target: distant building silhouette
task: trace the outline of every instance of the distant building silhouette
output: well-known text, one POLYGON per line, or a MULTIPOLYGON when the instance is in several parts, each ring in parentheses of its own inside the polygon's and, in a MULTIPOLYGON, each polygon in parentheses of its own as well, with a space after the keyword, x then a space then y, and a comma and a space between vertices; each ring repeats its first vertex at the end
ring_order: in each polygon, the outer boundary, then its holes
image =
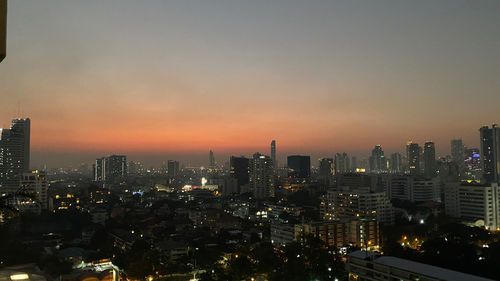
POLYGON ((168 160, 167 164, 167 168, 168 176, 171 178, 173 178, 177 176, 179 172, 179 162, 177 161, 172 160, 168 160))
POLYGON ((274 140, 272 140, 271 145, 271 159, 273 163, 273 167, 275 171, 278 169, 278 164, 276 156, 276 141, 274 140))
POLYGON ((410 140, 407 145, 407 150, 408 168, 410 175, 419 175, 421 174, 420 161, 420 154, 421 150, 420 146, 416 143, 411 142, 410 140))
POLYGON ((93 178, 95 182, 99 182, 107 184, 116 184, 124 181, 127 179, 128 175, 127 163, 126 156, 122 155, 112 155, 108 157, 97 158, 93 167, 93 178))
POLYGON ((491 128, 484 126, 480 128, 480 138, 481 160, 483 168, 483 176, 485 181, 489 183, 494 182, 499 182, 500 166, 500 128, 494 123, 491 128))
POLYGON ((294 155, 287 157, 287 164, 289 171, 289 177, 296 178, 305 179, 310 177, 310 156, 294 155))
POLYGON ((249 159, 245 157, 241 156, 242 157, 231 156, 230 161, 230 173, 237 181, 238 188, 249 183, 249 176, 250 178, 249 171, 249 159))
POLYGON ((30 167, 30 119, 13 119, 10 129, 1 129, 0 148, 0 186, 1 190, 9 189, 13 189, 17 190, 23 173, 29 171, 30 167))
POLYGON ((392 155, 391 153, 390 163, 390 167, 391 173, 398 174, 403 172, 402 155, 399 153, 393 153, 392 155))
POLYGON ((215 159, 214 154, 212 150, 210 150, 209 153, 209 168, 214 168, 215 166, 215 159))
POLYGON ((424 174, 426 178, 432 178, 436 176, 437 165, 436 164, 436 159, 435 146, 434 142, 426 142, 424 145, 424 174))
POLYGON ((384 152, 382 149, 381 145, 376 145, 372 151, 372 154, 369 160, 370 162, 370 171, 379 173, 387 170, 387 161, 385 157, 384 152))
POLYGON ((350 163, 348 155, 345 152, 341 154, 340 153, 336 153, 334 157, 334 168, 335 174, 337 174, 346 173, 350 171, 350 163))

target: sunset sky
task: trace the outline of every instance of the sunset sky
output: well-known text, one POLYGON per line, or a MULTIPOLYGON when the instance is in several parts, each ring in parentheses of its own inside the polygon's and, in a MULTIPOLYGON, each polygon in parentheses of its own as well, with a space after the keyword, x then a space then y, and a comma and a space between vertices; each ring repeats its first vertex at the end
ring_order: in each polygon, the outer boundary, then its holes
POLYGON ((193 165, 208 164, 208 149, 213 149, 219 162, 225 162, 229 154, 269 153, 270 140, 277 139, 279 157, 299 153, 320 157, 343 151, 365 157, 375 144, 381 144, 387 154, 401 152, 409 139, 422 143, 428 140, 435 141, 438 155, 449 154, 449 140, 460 136, 469 147, 478 147, 480 126, 500 122, 500 1, 462 0, 445 1, 425 0, 414 1, 262 0, 181 0, 177 1, 159 0, 10 0, 8 14, 8 42, 7 57, 0 65, 0 127, 8 127, 20 104, 23 116, 32 118, 32 160, 34 168, 43 163, 54 166, 87 162, 106 154, 128 154, 130 159, 154 164, 166 159, 177 159, 193 165))

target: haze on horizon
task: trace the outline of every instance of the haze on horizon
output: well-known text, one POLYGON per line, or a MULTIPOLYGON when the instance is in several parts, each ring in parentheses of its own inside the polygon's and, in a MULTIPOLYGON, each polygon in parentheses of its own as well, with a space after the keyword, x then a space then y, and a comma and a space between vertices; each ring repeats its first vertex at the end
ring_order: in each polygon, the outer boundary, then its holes
POLYGON ((8 127, 20 103, 23 115, 32 118, 32 155, 34 168, 43 163, 53 166, 91 160, 103 154, 126 154, 146 162, 173 159, 199 164, 206 163, 210 148, 223 158, 231 154, 268 153, 270 140, 277 139, 280 157, 296 153, 330 157, 337 151, 366 156, 375 144, 381 144, 387 153, 403 151, 407 140, 411 139, 420 143, 433 139, 439 155, 449 154, 449 140, 460 136, 469 147, 478 147, 479 126, 500 122, 498 105, 500 101, 500 2, 483 0, 471 1, 393 0, 367 1, 293 0, 251 1, 225 0, 133 1, 129 0, 87 1, 67 0, 15 1, 9 2, 7 57, 0 66, 0 127, 8 127))

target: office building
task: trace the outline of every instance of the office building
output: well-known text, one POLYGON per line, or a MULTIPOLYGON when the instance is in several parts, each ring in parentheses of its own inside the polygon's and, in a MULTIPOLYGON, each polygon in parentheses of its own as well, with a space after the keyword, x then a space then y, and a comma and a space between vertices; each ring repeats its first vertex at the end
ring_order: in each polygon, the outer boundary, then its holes
POLYGON ((484 180, 488 183, 495 182, 499 183, 500 165, 500 128, 494 123, 491 128, 484 126, 480 128, 480 141, 481 159, 483 170, 483 176, 484 180))
POLYGON ((340 153, 336 153, 334 157, 334 166, 335 174, 339 174, 346 173, 350 171, 350 163, 348 155, 345 152, 341 154, 340 153))
POLYGON ((30 165, 30 119, 13 119, 10 129, 1 129, 0 148, 0 193, 11 192, 17 190, 23 172, 29 171, 30 165))
POLYGON ((214 154, 212 150, 210 150, 209 153, 209 168, 212 168, 212 170, 215 166, 215 159, 214 154))
POLYGON ((110 184, 117 184, 123 182, 127 179, 128 175, 128 169, 127 163, 126 156, 122 155, 112 155, 108 157, 103 157, 96 159, 95 164, 93 164, 93 178, 95 182, 110 184))
POLYGON ((483 184, 447 183, 445 186, 445 211, 448 216, 460 218, 464 221, 476 226, 481 226, 491 230, 500 230, 500 189, 497 183, 483 184))
POLYGON ((385 192, 370 192, 369 188, 353 190, 347 187, 341 187, 343 188, 333 189, 327 191, 327 202, 331 209, 327 212, 331 214, 331 219, 350 219, 348 220, 357 219, 376 220, 385 224, 394 224, 394 209, 388 197, 385 192))
POLYGON ((416 143, 411 142, 410 140, 407 145, 407 150, 408 168, 410 175, 419 175, 421 174, 420 161, 420 154, 421 150, 420 146, 416 143))
POLYGON ((383 256, 376 252, 359 250, 351 253, 347 255, 346 271, 348 272, 348 281, 369 281, 406 280, 435 281, 492 281, 488 279, 472 275, 438 267, 412 261, 400 258, 389 256, 383 256))
POLYGON ((432 178, 436 176, 436 172, 437 168, 436 158, 435 147, 434 142, 426 142, 424 145, 424 176, 427 178, 432 178))
POLYGON ((276 156, 276 141, 274 140, 272 140, 271 145, 271 159, 273 163, 273 167, 275 171, 278 169, 278 164, 276 156))
POLYGON ((403 171, 402 155, 399 153, 393 153, 392 155, 391 153, 390 164, 390 169, 391 173, 398 174, 402 173, 403 171))
POLYGON ((29 202, 22 202, 26 205, 33 205, 40 209, 44 210, 48 209, 48 197, 47 193, 48 187, 45 172, 34 170, 36 171, 25 172, 23 173, 20 184, 20 190, 25 193, 32 195, 29 202))
POLYGON ((172 160, 168 160, 167 163, 167 172, 169 177, 172 178, 176 177, 178 175, 179 171, 179 162, 177 161, 172 160))
POLYGON ((441 202, 441 196, 440 198, 441 191, 439 181, 437 178, 427 179, 429 178, 406 176, 395 176, 391 177, 388 183, 389 187, 389 193, 390 199, 396 199, 409 201, 414 202, 426 202, 428 201, 441 202))
POLYGON ((318 178, 322 183, 329 184, 332 179, 335 172, 334 171, 334 163, 333 158, 321 158, 320 160, 319 158, 319 163, 318 178))
POLYGON ((0 0, 0 62, 5 58, 6 54, 6 45, 7 25, 7 0, 0 0))
POLYGON ((293 178, 302 179, 306 179, 310 177, 311 169, 310 160, 310 156, 293 155, 287 157, 287 164, 289 171, 289 177, 293 178))
POLYGON ((272 161, 270 157, 259 153, 255 153, 252 158, 249 162, 250 186, 250 190, 256 198, 261 199, 274 196, 274 191, 273 170, 272 161))
POLYGON ((369 159, 370 169, 371 172, 378 173, 383 172, 387 170, 387 161, 385 157, 384 152, 382 149, 381 145, 376 145, 372 151, 372 153, 369 159))
POLYGON ((240 188, 245 185, 249 184, 250 172, 250 166, 249 159, 243 156, 239 157, 231 156, 230 161, 230 173, 237 181, 238 188, 240 188))
POLYGON ((453 161, 457 163, 461 163, 464 159, 464 150, 465 148, 463 144, 462 139, 452 139, 450 143, 451 147, 451 153, 452 161, 453 161))

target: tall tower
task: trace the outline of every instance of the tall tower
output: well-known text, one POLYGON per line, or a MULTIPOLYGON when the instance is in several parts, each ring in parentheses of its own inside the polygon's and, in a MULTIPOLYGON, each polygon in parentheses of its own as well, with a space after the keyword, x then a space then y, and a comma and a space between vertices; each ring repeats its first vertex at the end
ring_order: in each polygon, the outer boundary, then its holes
POLYGON ((15 188, 19 187, 20 180, 23 172, 29 171, 30 163, 30 118, 24 119, 13 119, 10 129, 1 129, 0 148, 0 187, 4 188, 5 187, 15 188))
POLYGON ((210 168, 214 168, 215 166, 215 161, 214 154, 212 150, 210 150, 209 153, 209 166, 210 168))
POLYGON ((419 175, 421 174, 420 167, 420 148, 418 144, 411 141, 409 141, 407 145, 407 150, 408 168, 411 176, 412 175, 419 175))
POLYGON ((273 163, 273 167, 275 171, 278 169, 278 165, 276 157, 276 141, 274 140, 272 140, 271 145, 271 159, 273 163))
POLYGON ((272 168, 272 161, 270 157, 259 153, 255 153, 250 161, 249 169, 250 171, 250 185, 252 193, 255 197, 260 199, 274 196, 273 173, 272 168))
POLYGON ((436 173, 436 163, 435 146, 434 142, 426 142, 424 145, 424 173, 425 177, 430 178, 431 178, 435 177, 436 173))
POLYGON ((7 0, 0 0, 0 62, 5 58, 6 54, 6 39, 7 11, 7 0))
POLYGON ((481 159, 483 170, 483 177, 485 181, 489 183, 494 182, 499 182, 500 166, 500 128, 494 123, 491 128, 484 126, 480 128, 480 141, 481 159))
POLYGON ((387 162, 385 158, 384 152, 382 149, 381 145, 376 145, 372 151, 372 154, 370 158, 370 168, 371 172, 379 172, 383 171, 387 169, 387 162))

